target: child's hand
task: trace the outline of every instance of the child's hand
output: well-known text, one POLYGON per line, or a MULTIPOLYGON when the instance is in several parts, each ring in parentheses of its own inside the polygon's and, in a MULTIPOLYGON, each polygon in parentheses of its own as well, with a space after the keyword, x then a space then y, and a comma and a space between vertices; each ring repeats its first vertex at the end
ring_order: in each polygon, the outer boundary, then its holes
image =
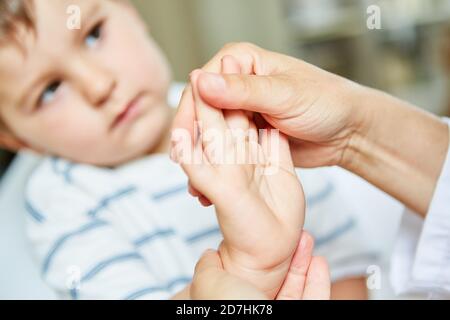
POLYGON ((265 134, 259 135, 251 118, 241 111, 222 111, 205 104, 199 96, 197 88, 197 81, 200 71, 194 71, 191 76, 191 82, 197 122, 201 124, 202 129, 193 142, 194 153, 201 156, 201 164, 182 162, 183 168, 189 177, 192 187, 207 200, 215 205, 224 240, 219 249, 225 270, 250 282, 265 293, 268 298, 275 298, 286 275, 299 240, 304 218, 304 196, 301 186, 294 170, 287 137, 268 126, 265 134), (245 139, 233 138, 230 129, 243 131, 248 134, 245 139), (211 142, 210 135, 213 131, 216 138, 220 136, 225 142, 223 148, 217 144, 217 139, 211 142), (242 150, 245 150, 245 163, 236 164, 242 150), (219 150, 223 150, 222 158, 219 150))
MULTIPOLYGON (((307 232, 303 232, 301 238, 300 243, 293 257, 290 267, 276 300, 326 300, 330 299, 330 277, 328 267, 326 261, 320 257, 313 257, 313 239, 307 232)), ((192 284, 189 286, 186 298, 197 300, 245 300, 260 300, 267 299, 267 296, 253 285, 246 281, 231 275, 224 270, 220 255, 214 251, 208 251, 202 257, 197 264, 192 284)))

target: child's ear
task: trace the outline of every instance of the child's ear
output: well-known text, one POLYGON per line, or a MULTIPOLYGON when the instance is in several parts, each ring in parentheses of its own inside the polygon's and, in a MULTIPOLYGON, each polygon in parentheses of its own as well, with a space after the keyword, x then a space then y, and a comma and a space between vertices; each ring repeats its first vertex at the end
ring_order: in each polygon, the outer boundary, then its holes
POLYGON ((20 140, 10 133, 4 130, 5 129, 0 129, 0 147, 1 147, 10 151, 15 152, 25 149, 28 149, 29 147, 28 145, 20 140))

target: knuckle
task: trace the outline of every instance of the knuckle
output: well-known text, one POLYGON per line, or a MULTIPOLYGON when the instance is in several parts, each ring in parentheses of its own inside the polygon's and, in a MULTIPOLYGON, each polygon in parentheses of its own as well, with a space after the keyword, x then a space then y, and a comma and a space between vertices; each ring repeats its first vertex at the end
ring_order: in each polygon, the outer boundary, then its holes
POLYGON ((230 42, 226 44, 223 46, 222 51, 226 52, 233 51, 245 51, 243 52, 250 51, 254 51, 258 49, 258 47, 252 43, 248 42, 230 42))
POLYGON ((257 49, 257 46, 250 42, 241 42, 238 44, 240 48, 249 50, 253 50, 257 49))
POLYGON ((229 51, 237 46, 239 44, 236 42, 230 42, 226 43, 223 47, 221 51, 225 51, 225 52, 229 51))

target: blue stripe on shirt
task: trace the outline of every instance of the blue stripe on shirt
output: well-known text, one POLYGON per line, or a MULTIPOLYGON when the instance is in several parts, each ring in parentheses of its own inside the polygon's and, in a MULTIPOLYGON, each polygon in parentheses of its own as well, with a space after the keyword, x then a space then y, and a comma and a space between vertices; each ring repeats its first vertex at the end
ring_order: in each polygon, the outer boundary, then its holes
POLYGON ((175 231, 172 229, 165 229, 161 230, 158 230, 148 234, 144 235, 137 239, 133 241, 133 244, 138 247, 148 243, 159 238, 164 237, 175 235, 175 231))
POLYGON ((75 166, 75 164, 71 162, 66 161, 62 162, 60 158, 56 157, 52 157, 51 159, 53 171, 58 175, 62 175, 65 181, 70 184, 72 181, 71 175, 71 171, 75 166), (58 164, 61 163, 61 162, 65 164, 65 166, 61 169, 58 164))
MULTIPOLYGON (((117 263, 130 260, 134 260, 138 259, 140 260, 143 258, 139 254, 134 252, 130 252, 112 257, 105 260, 99 263, 84 275, 80 281, 79 285, 81 286, 82 282, 88 281, 95 277, 99 273, 106 268, 117 263)), ((79 294, 79 288, 76 287, 69 290, 69 293, 72 300, 78 300, 79 294)))
POLYGON ((152 200, 158 201, 162 200, 168 197, 170 197, 182 192, 187 192, 187 188, 186 184, 184 184, 156 193, 151 196, 154 199, 152 200))
POLYGON ((333 230, 329 233, 326 235, 322 236, 318 236, 314 237, 316 238, 315 243, 317 248, 318 247, 324 245, 329 242, 333 241, 339 237, 353 229, 356 225, 356 221, 352 218, 348 218, 350 219, 347 221, 342 225, 333 230))
POLYGON ((205 229, 186 238, 185 240, 190 243, 198 241, 206 237, 212 236, 213 235, 220 234, 221 232, 220 228, 217 226, 207 229, 205 229))
POLYGON ((129 253, 121 254, 107 259, 99 263, 95 266, 82 277, 81 282, 85 282, 90 280, 96 276, 99 273, 106 268, 110 266, 124 261, 135 260, 139 260, 143 259, 142 256, 135 252, 131 252, 129 253))
POLYGON ((336 260, 334 262, 335 265, 345 265, 345 264, 349 265, 357 263, 366 262, 368 263, 377 261, 380 258, 378 253, 374 251, 370 251, 370 252, 361 253, 357 254, 352 254, 348 256, 343 257, 336 260))
POLYGON ((45 217, 35 208, 31 205, 30 201, 26 199, 25 202, 25 207, 27 212, 35 221, 39 223, 43 223, 45 221, 45 217))
POLYGON ((171 281, 165 286, 151 286, 143 288, 140 289, 130 294, 123 299, 126 300, 135 300, 145 295, 160 291, 168 291, 172 290, 172 288, 179 284, 186 284, 188 283, 193 279, 189 277, 181 277, 175 279, 171 281))
POLYGON ((102 199, 95 208, 89 211, 88 214, 89 216, 94 217, 102 210, 106 208, 114 201, 119 200, 119 199, 128 195, 135 192, 138 189, 134 186, 129 186, 125 188, 117 191, 111 195, 108 196, 102 199))
POLYGON ((164 287, 147 287, 138 290, 125 297, 123 300, 135 300, 142 296, 146 295, 147 294, 151 294, 155 292, 162 291, 166 290, 165 289, 164 287))
POLYGON ((70 289, 69 293, 72 300, 78 300, 79 295, 78 290, 77 288, 74 288, 70 289))
POLYGON ((324 189, 313 195, 309 197, 307 197, 306 202, 309 207, 313 206, 324 200, 329 196, 332 194, 335 189, 335 187, 332 182, 328 181, 324 189))
POLYGON ((54 244, 44 260, 42 270, 42 274, 45 275, 48 271, 52 260, 55 255, 61 248, 65 243, 67 241, 73 237, 81 235, 89 231, 108 225, 105 221, 100 220, 96 220, 89 223, 72 232, 70 232, 60 237, 54 244))

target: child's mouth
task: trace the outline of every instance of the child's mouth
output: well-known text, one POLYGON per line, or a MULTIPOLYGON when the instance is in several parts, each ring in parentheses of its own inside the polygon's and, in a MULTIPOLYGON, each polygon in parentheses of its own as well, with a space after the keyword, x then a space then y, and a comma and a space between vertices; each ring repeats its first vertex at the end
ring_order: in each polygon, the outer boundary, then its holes
POLYGON ((143 93, 139 94, 125 106, 123 111, 117 116, 112 125, 112 129, 113 129, 136 118, 139 114, 142 108, 141 107, 141 101, 143 97, 143 93))

